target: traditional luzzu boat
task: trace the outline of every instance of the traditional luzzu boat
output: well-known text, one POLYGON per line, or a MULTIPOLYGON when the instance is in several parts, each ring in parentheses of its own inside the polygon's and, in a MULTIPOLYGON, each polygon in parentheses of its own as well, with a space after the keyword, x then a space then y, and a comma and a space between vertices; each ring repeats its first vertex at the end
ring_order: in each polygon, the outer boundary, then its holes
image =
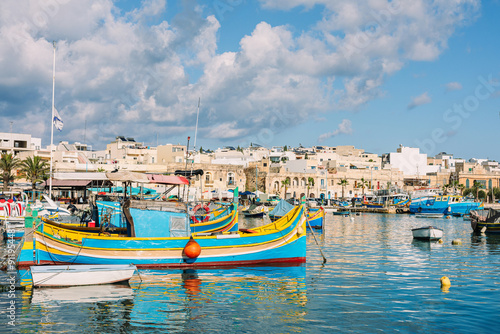
POLYGON ((280 200, 273 210, 271 210, 268 214, 269 217, 271 221, 275 221, 279 219, 284 216, 294 208, 294 206, 286 201, 287 200, 280 200))
POLYGON ((242 211, 242 212, 245 217, 254 218, 262 218, 265 214, 265 207, 262 205, 258 205, 252 204, 251 206, 246 209, 242 211))
POLYGON ((472 230, 476 233, 500 234, 500 210, 497 210, 490 208, 488 210, 484 210, 478 211, 474 210, 470 212, 470 218, 472 230))
POLYGON ((308 208, 308 214, 307 212, 308 221, 309 225, 313 228, 315 228, 322 229, 324 225, 325 213, 325 211, 323 207, 317 207, 315 208, 308 208))
POLYGON ((465 200, 462 196, 454 195, 439 195, 435 196, 430 196, 416 200, 415 202, 413 199, 409 207, 411 213, 440 213, 446 215, 452 215, 461 216, 465 214, 469 214, 470 211, 477 210, 482 210, 484 207, 482 202, 476 202, 469 200, 465 200))
MULTIPOLYGON (((238 231, 238 193, 236 193, 233 202, 219 207, 212 210, 203 215, 190 215, 190 225, 192 233, 207 232, 215 232, 219 231, 224 232, 238 231)), ((115 228, 120 227, 124 228, 120 202, 102 201, 96 201, 100 218, 94 217, 94 221, 102 221, 97 225, 108 224, 115 228), (106 217, 103 221, 102 217, 106 217)), ((166 206, 167 207, 173 203, 178 206, 182 206, 184 204, 178 202, 144 201, 144 208, 162 206, 166 206)), ((185 210, 189 210, 187 206, 185 210)))
POLYGON ((42 223, 33 231, 27 231, 18 261, 19 269, 34 265, 57 264, 133 264, 140 268, 157 267, 171 268, 258 265, 273 263, 303 263, 306 259, 306 216, 304 204, 296 207, 280 219, 270 224, 244 231, 195 234, 191 233, 189 216, 184 207, 172 202, 168 211, 160 211, 153 208, 144 209, 142 201, 127 201, 122 208, 127 221, 127 236, 118 237, 75 231, 42 223))

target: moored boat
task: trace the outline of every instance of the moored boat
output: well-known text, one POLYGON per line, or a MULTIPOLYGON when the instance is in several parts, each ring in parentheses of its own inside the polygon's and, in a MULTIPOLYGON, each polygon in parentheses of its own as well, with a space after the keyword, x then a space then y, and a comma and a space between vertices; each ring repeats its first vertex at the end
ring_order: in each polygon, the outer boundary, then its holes
POLYGON ((107 284, 123 282, 127 282, 133 275, 137 268, 131 264, 127 265, 59 265, 37 266, 31 266, 30 269, 34 288, 35 287, 75 286, 90 285, 107 284))
POLYGON ((420 198, 412 201, 409 207, 411 213, 439 213, 447 215, 463 215, 468 213, 473 210, 483 210, 483 203, 464 199, 462 196, 454 195, 438 195, 436 196, 432 196, 420 198))
POLYGON ((486 210, 480 211, 474 210, 470 212, 470 216, 471 226, 474 232, 479 233, 500 234, 500 210, 490 208, 486 210))
POLYGON ((441 239, 443 235, 443 230, 432 226, 426 226, 428 227, 423 227, 412 229, 412 234, 415 239, 431 241, 441 239))
POLYGON ((123 208, 127 223, 127 236, 118 237, 80 232, 43 224, 33 233, 33 241, 25 240, 18 262, 20 268, 36 264, 127 264, 132 263, 139 267, 208 267, 250 265, 258 265, 272 263, 304 263, 306 258, 306 221, 304 205, 297 206, 282 218, 270 224, 244 231, 195 234, 195 241, 199 248, 196 252, 187 251, 187 246, 195 244, 190 239, 192 235, 189 225, 189 216, 174 203, 169 211, 146 210, 135 207, 135 201, 127 201, 123 208))
POLYGON ((443 214, 441 213, 416 213, 415 216, 417 218, 442 218, 443 216, 443 214))
POLYGON ((316 208, 308 208, 307 217, 309 224, 312 228, 322 229, 324 227, 325 211, 322 207, 318 207, 316 208))

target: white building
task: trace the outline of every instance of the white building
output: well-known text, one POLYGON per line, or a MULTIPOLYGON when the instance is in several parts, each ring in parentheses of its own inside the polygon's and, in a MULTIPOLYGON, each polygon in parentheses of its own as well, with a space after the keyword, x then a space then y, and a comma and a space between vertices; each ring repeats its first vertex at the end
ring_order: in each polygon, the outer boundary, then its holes
POLYGON ((37 138, 33 137, 29 134, 9 133, 0 133, 0 147, 1 153, 12 153, 16 155, 21 152, 41 150, 41 138, 37 138))
POLYGON ((431 166, 427 164, 427 154, 421 153, 420 152, 419 148, 415 148, 407 147, 400 145, 396 152, 392 152, 388 154, 386 164, 383 169, 392 168, 396 168, 403 172, 404 175, 425 175, 428 173, 434 173, 439 172, 440 166, 431 166))

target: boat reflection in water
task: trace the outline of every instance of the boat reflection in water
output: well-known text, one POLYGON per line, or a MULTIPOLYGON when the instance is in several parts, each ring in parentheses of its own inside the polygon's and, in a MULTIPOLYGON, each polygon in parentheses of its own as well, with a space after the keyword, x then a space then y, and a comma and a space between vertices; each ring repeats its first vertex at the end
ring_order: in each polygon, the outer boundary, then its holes
POLYGON ((42 305, 46 306, 57 305, 64 303, 85 303, 108 302, 118 301, 124 299, 133 299, 134 295, 134 292, 129 285, 123 285, 109 284, 107 285, 75 286, 71 287, 53 288, 37 288, 33 289, 31 299, 31 304, 42 305))
POLYGON ((263 328, 270 326, 290 326, 303 320, 306 311, 305 307, 307 302, 305 274, 305 265, 290 267, 260 267, 227 269, 181 270, 141 270, 140 277, 134 277, 130 283, 136 294, 130 322, 140 324, 147 313, 148 324, 164 324, 160 327, 182 331, 193 330, 210 330, 223 331, 243 330, 247 325, 254 328, 255 324, 250 324, 252 318, 267 322, 263 328), (241 327, 235 324, 235 318, 241 318, 241 327), (205 322, 207 318, 211 319, 209 324, 205 322), (252 317, 242 315, 252 313, 252 317), (214 314, 220 315, 215 319, 214 314))
POLYGON ((23 306, 23 313, 29 312, 30 317, 21 320, 19 324, 26 330, 42 330, 46 332, 68 331, 73 332, 95 329, 100 332, 103 327, 106 332, 188 332, 192 331, 211 332, 227 331, 231 332, 274 328, 273 332, 294 332, 302 328, 307 311, 306 265, 278 267, 251 267, 224 269, 144 270, 133 276, 128 285, 105 285, 33 289, 28 292, 31 296, 23 306))

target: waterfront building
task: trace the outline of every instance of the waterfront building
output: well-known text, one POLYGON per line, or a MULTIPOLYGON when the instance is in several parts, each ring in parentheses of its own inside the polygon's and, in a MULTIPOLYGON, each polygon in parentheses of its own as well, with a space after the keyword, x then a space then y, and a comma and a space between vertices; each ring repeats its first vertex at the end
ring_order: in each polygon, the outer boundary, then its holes
POLYGON ((138 164, 154 164, 157 160, 157 152, 156 147, 145 146, 143 143, 136 142, 134 138, 119 136, 117 136, 115 140, 106 146, 106 152, 115 164, 127 164, 131 165, 138 164))
POLYGON ((41 138, 32 137, 30 134, 8 133, 0 132, 0 149, 2 154, 7 153, 12 153, 14 156, 22 152, 30 152, 38 150, 41 150, 41 138))

